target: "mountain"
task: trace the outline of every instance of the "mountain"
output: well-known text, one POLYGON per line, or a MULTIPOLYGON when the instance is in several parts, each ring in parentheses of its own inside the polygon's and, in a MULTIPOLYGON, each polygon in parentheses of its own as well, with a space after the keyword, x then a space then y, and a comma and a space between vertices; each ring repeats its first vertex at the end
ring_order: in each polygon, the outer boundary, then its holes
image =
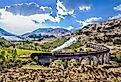
POLYGON ((36 34, 37 35, 41 34, 42 35, 55 36, 55 37, 68 35, 71 34, 71 31, 67 30, 63 28, 39 28, 29 33, 28 33, 21 35, 24 37, 28 37, 36 34))
POLYGON ((14 36, 14 34, 8 32, 1 28, 0 29, 0 36, 14 36))
POLYGON ((80 36, 78 37, 85 42, 89 42, 102 43, 107 43, 112 45, 113 44, 121 44, 121 18, 117 18, 119 19, 114 19, 105 21, 98 24, 90 24, 86 26, 81 29, 80 29, 73 34, 80 36))
POLYGON ((2 37, 7 40, 10 41, 17 40, 17 41, 22 39, 20 37, 8 32, 1 28, 0 29, 0 37, 2 37))

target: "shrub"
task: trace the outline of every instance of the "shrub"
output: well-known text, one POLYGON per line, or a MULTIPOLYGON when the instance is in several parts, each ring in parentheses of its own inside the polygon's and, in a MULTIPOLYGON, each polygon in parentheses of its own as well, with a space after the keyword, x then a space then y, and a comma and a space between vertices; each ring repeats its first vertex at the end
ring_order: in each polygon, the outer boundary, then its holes
POLYGON ((86 51, 87 52, 91 52, 92 51, 91 48, 87 48, 86 51))
POLYGON ((64 69, 64 66, 62 60, 58 59, 59 60, 56 60, 50 64, 50 67, 53 68, 59 68, 64 69))
POLYGON ((119 82, 117 78, 113 78, 113 80, 112 78, 113 82, 119 82))
POLYGON ((117 39, 115 40, 114 40, 113 44, 121 44, 121 39, 117 39))
POLYGON ((120 61, 121 63, 121 52, 119 53, 117 53, 116 57, 117 61, 120 61))
POLYGON ((64 68, 67 68, 68 61, 66 60, 64 60, 63 64, 64 68))
POLYGON ((71 61, 68 61, 67 65, 69 68, 78 67, 79 66, 79 62, 77 60, 73 59, 69 60, 71 61))

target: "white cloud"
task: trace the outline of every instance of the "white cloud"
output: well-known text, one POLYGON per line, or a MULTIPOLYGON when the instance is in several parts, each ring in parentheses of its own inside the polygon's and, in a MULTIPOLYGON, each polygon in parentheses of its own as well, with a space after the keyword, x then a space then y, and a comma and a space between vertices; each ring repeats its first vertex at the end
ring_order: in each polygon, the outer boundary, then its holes
POLYGON ((121 11, 121 4, 113 8, 114 10, 121 11))
POLYGON ((84 20, 86 21, 78 20, 76 21, 81 24, 82 24, 82 27, 87 26, 85 25, 91 24, 102 19, 101 17, 91 17, 91 18, 84 20))
POLYGON ((69 26, 69 27, 65 29, 70 30, 71 30, 75 28, 73 26, 69 26))
POLYGON ((47 9, 53 10, 51 9, 53 8, 45 6, 41 6, 40 9, 42 9, 44 11, 47 9))
POLYGON ((22 16, 16 15, 11 14, 13 13, 8 12, 3 9, 0 9, 1 15, 1 19, 0 26, 5 28, 9 31, 13 32, 14 33, 19 33, 17 34, 23 33, 27 31, 29 31, 37 27, 37 26, 34 22, 33 23, 29 17, 22 16))
POLYGON ((17 34, 21 34, 26 32, 31 31, 39 27, 43 27, 41 24, 43 22, 45 22, 45 20, 49 20, 53 22, 58 22, 62 19, 61 18, 55 17, 55 18, 51 16, 49 15, 51 14, 37 14, 28 16, 16 15, 13 14, 7 11, 4 10, 6 9, 0 9, 1 16, 0 19, 1 17, 0 22, 0 26, 3 27, 9 31, 10 31, 17 34), (36 24, 31 20, 35 20, 40 23, 40 24, 36 24))
POLYGON ((51 26, 51 28, 55 29, 56 28, 62 28, 59 26, 51 26))
POLYGON ((63 2, 62 2, 59 0, 57 0, 57 4, 56 2, 57 7, 58 15, 62 15, 60 16, 64 15, 68 15, 68 14, 72 15, 74 12, 74 10, 68 11, 64 5, 63 2))
POLYGON ((115 16, 109 18, 110 20, 113 19, 121 18, 121 14, 119 14, 115 16))
POLYGON ((91 9, 91 7, 89 6, 81 6, 78 8, 82 11, 86 11, 91 9))
POLYGON ((73 15, 74 14, 74 10, 70 11, 69 10, 68 14, 73 15))
POLYGON ((57 5, 56 3, 57 7, 58 13, 60 15, 67 15, 67 10, 63 4, 60 0, 57 0, 57 5))
POLYGON ((100 17, 92 17, 88 19, 86 19, 86 22, 91 22, 89 23, 96 21, 103 19, 100 17))
POLYGON ((5 6, 5 11, 8 7, 9 8, 13 6, 17 6, 28 5, 26 6, 35 5, 36 7, 40 7, 39 6, 37 3, 33 2, 29 3, 24 3, 14 4, 11 6, 5 6))
POLYGON ((40 6, 36 3, 32 2, 30 3, 26 3, 14 4, 10 6, 5 6, 5 10, 12 13, 16 15, 21 15, 28 16, 36 14, 44 14, 45 13, 52 14, 52 8, 48 6, 40 6))
POLYGON ((33 2, 29 3, 23 3, 17 4, 13 4, 13 6, 20 6, 24 5, 24 4, 29 6, 33 4, 37 6, 35 7, 39 7, 39 5, 37 3, 33 2))
POLYGON ((67 28, 59 26, 52 26, 50 27, 54 29, 57 28, 63 28, 71 31, 74 27, 72 26, 70 26, 67 28))

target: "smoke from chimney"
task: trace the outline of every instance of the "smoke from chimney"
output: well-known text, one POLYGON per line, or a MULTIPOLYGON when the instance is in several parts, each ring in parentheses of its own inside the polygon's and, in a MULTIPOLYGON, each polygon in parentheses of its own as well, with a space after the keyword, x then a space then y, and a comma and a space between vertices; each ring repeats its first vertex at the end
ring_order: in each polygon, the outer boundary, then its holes
POLYGON ((51 50, 51 52, 55 52, 56 51, 61 50, 77 42, 78 38, 77 40, 77 37, 73 37, 71 38, 66 42, 62 45, 58 47, 53 50, 51 50))

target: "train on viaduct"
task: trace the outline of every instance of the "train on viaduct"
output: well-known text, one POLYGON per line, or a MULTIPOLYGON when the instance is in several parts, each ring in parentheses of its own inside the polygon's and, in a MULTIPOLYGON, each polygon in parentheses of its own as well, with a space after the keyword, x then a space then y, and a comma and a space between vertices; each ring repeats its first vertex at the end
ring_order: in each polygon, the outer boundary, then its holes
POLYGON ((39 64, 45 65, 50 63, 50 60, 54 61, 55 60, 59 59, 64 60, 68 60, 75 59, 79 61, 81 64, 82 62, 83 61, 81 60, 86 59, 87 64, 90 65, 97 65, 108 64, 110 61, 110 49, 105 46, 101 45, 93 44, 94 43, 90 43, 86 44, 86 46, 92 48, 96 50, 97 51, 83 52, 55 52, 45 53, 47 52, 43 53, 35 53, 31 54, 31 58, 39 64))

